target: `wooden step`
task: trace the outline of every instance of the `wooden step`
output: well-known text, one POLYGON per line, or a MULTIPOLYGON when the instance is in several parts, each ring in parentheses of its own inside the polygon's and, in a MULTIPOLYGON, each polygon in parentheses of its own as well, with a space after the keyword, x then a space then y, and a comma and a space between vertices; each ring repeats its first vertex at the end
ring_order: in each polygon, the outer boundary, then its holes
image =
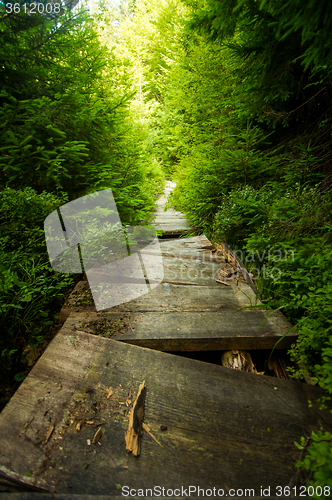
POLYGON ((191 225, 190 227, 186 221, 181 221, 173 222, 169 220, 162 223, 160 223, 154 224, 154 228, 158 231, 162 231, 164 237, 165 236, 169 236, 180 235, 192 230, 191 225))
POLYGON ((271 314, 265 311, 228 309, 217 311, 174 311, 146 312, 142 311, 130 312, 124 308, 116 312, 82 313, 72 313, 66 321, 65 326, 68 331, 82 330, 90 333, 106 335, 108 330, 115 331, 111 336, 119 341, 162 351, 190 351, 240 349, 272 349, 279 342, 276 348, 281 349, 289 348, 296 339, 296 334, 291 330, 291 326, 280 313, 271 314), (123 317, 124 326, 117 334, 116 327, 123 317), (290 329, 289 335, 285 336, 290 329))
POLYGON ((125 485, 138 489, 152 488, 156 485, 169 489, 195 487, 223 489, 225 497, 231 488, 251 488, 259 499, 261 486, 275 493, 277 486, 286 487, 296 476, 295 462, 301 454, 293 442, 331 421, 330 413, 318 413, 315 400, 323 395, 321 389, 300 383, 252 374, 106 339, 78 331, 72 333, 64 326, 0 415, 1 440, 0 459, 0 477, 22 488, 34 488, 59 494, 119 495, 125 485), (128 425, 128 414, 140 384, 144 379, 147 387, 144 421, 160 445, 144 432, 139 458, 127 453, 124 438, 128 425), (100 427, 103 436, 93 445, 93 438, 100 427), (314 406, 309 408, 309 399, 314 406))
MULTIPOLYGON (((293 441, 331 422, 331 413, 318 412, 315 401, 324 394, 317 387, 229 369, 159 351, 180 351, 272 348, 279 339, 278 348, 285 348, 295 341, 297 335, 281 313, 262 310, 249 277, 243 269, 221 279, 220 272, 239 268, 234 257, 229 264, 223 253, 212 252, 212 245, 204 236, 161 242, 165 274, 163 282, 146 295, 104 311, 96 312, 85 282, 78 283, 61 312, 64 325, 0 415, 1 440, 0 457, 0 491, 9 487, 45 491, 59 498, 106 495, 116 499, 123 486, 144 490, 138 496, 155 497, 144 489, 159 485, 167 490, 180 488, 180 497, 186 498, 189 486, 220 489, 219 496, 230 496, 230 489, 249 489, 251 498, 274 497, 278 486, 288 486, 291 480, 303 480, 296 474, 295 463, 300 454, 293 441), (145 421, 160 445, 144 432, 139 458, 127 453, 125 441, 129 413, 139 386, 144 379, 146 384, 145 421), (98 428, 102 435, 93 443, 98 428), (268 495, 261 490, 271 487, 268 495)), ((171 234, 182 234, 187 223, 181 213, 171 210, 164 212, 166 196, 159 200, 155 223, 171 234)), ((197 489, 190 492, 190 496, 197 496, 197 489)))
POLYGON ((156 230, 163 232, 163 236, 171 235, 171 236, 184 234, 193 229, 188 223, 185 217, 181 212, 177 211, 172 208, 165 209, 168 194, 174 189, 175 184, 168 182, 166 186, 164 195, 159 198, 157 202, 156 210, 155 211, 156 215, 153 224, 156 230))
MULTIPOLYGON (((60 319, 64 321, 70 316, 66 327, 80 330, 83 323, 83 332, 105 335, 108 330, 100 331, 100 324, 112 325, 112 331, 123 313, 128 313, 130 318, 120 333, 111 336, 121 341, 163 351, 221 350, 232 349, 271 349, 277 344, 278 349, 287 349, 295 342, 297 334, 290 324, 280 312, 272 313, 265 310, 250 286, 243 282, 243 275, 222 282, 219 272, 224 264, 208 249, 212 245, 204 235, 160 244, 163 255, 164 275, 163 282, 148 293, 133 300, 107 310, 96 313, 91 295, 87 294, 87 282, 76 285, 67 305, 61 310, 60 319), (89 311, 89 322, 84 321, 89 311), (80 297, 80 291, 85 295, 80 297)), ((155 253, 151 250, 151 260, 155 253)))

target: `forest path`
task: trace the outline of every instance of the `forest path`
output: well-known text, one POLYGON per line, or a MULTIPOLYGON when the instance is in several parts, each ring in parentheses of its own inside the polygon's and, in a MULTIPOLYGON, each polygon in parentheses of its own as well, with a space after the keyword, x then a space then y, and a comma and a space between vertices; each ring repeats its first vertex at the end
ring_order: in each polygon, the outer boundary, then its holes
POLYGON ((192 230, 187 221, 185 217, 181 212, 177 211, 172 208, 168 208, 165 212, 165 207, 167 200, 168 196, 174 188, 176 184, 170 181, 167 181, 164 193, 157 201, 156 214, 154 221, 154 226, 156 230, 162 230, 165 234, 170 236, 179 235, 183 234, 183 232, 192 230))
MULTIPOLYGON (((52 492, 80 495, 119 495, 124 485, 137 490, 157 487, 181 491, 179 497, 184 498, 189 486, 219 490, 226 497, 231 489, 252 489, 250 496, 260 498, 262 489, 270 488, 271 497, 280 491, 276 487, 302 484, 294 465, 300 454, 293 443, 320 426, 322 418, 331 419, 329 415, 317 413, 315 400, 322 395, 321 389, 305 384, 236 370, 160 351, 199 351, 216 349, 272 347, 290 326, 280 313, 269 316, 263 311, 238 309, 255 301, 255 294, 241 276, 226 286, 216 280, 216 276, 226 263, 223 255, 215 253, 205 235, 161 242, 165 271, 163 282, 148 294, 105 311, 96 312, 92 304, 87 282, 80 282, 72 294, 67 308, 62 310, 64 325, 1 414, 0 484, 11 483, 16 487, 43 489, 52 492), (144 421, 160 444, 144 433, 139 458, 127 453, 124 438, 128 425, 128 416, 140 383, 145 380, 147 389, 144 421), (92 442, 99 428, 101 435, 92 442), (309 409, 308 400, 314 403, 309 409)), ((165 211, 169 231, 183 231, 187 223, 181 214, 181 230, 174 219, 171 226, 165 211)), ((164 223, 161 209, 158 224, 164 223)))
POLYGON ((61 322, 68 318, 66 326, 90 333, 99 333, 106 336, 103 327, 109 324, 110 337, 128 343, 163 351, 191 351, 241 349, 272 349, 278 340, 278 349, 287 348, 295 341, 296 335, 292 329, 286 337, 282 339, 291 326, 280 312, 272 314, 262 309, 239 309, 257 304, 256 295, 244 278, 241 270, 230 263, 223 252, 214 253, 211 242, 203 235, 187 238, 173 238, 191 230, 183 214, 170 208, 164 210, 168 194, 174 187, 174 183, 168 182, 163 196, 158 200, 154 228, 163 231, 163 236, 170 239, 160 241, 160 249, 153 247, 144 253, 152 259, 161 251, 163 260, 164 276, 161 284, 149 292, 133 300, 99 312, 95 309, 87 281, 78 283, 69 299, 68 305, 63 308, 60 316, 61 322), (110 328, 118 321, 119 317, 124 317, 121 329, 110 328), (232 273, 233 278, 224 282, 223 274, 232 273))

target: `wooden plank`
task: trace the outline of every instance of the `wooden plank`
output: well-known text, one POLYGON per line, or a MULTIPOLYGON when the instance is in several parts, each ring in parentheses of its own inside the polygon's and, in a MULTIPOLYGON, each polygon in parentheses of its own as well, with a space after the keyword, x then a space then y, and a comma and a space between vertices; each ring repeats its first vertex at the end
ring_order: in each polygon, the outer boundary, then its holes
POLYGON ((167 222, 186 221, 186 219, 184 215, 180 213, 169 213, 169 211, 165 212, 161 212, 159 213, 157 212, 153 222, 157 223, 163 223, 167 222))
POLYGON ((255 303, 255 296, 248 285, 241 283, 237 288, 234 284, 228 287, 222 286, 209 287, 207 286, 178 285, 169 283, 162 283, 150 292, 129 302, 121 304, 108 310, 113 312, 122 311, 145 312, 152 311, 156 312, 161 310, 169 312, 174 311, 219 311, 225 309, 235 309, 241 307, 247 307, 255 303))
POLYGON ((172 235, 180 235, 187 232, 188 231, 192 230, 192 229, 191 225, 190 227, 187 222, 171 222, 167 223, 153 224, 155 229, 158 231, 162 231, 163 232, 163 236, 172 235))
POLYGON ((73 333, 77 330, 103 335, 109 332, 108 336, 120 341, 162 351, 189 351, 241 349, 272 349, 278 340, 277 349, 286 349, 296 341, 296 334, 282 314, 278 312, 273 314, 255 309, 249 310, 224 309, 220 311, 208 311, 142 312, 109 311, 96 313, 72 313, 65 324, 66 328, 73 333), (120 319, 121 328, 116 329, 120 319), (290 333, 282 339, 289 329, 290 333))
POLYGON ((156 230, 163 231, 163 235, 180 235, 186 232, 191 230, 192 228, 188 223, 184 215, 180 212, 170 208, 165 211, 165 207, 169 193, 174 189, 176 183, 167 182, 164 193, 157 201, 156 214, 153 224, 156 230))
POLYGON ((165 211, 164 206, 158 206, 156 210, 155 209, 156 218, 168 218, 185 219, 185 216, 180 212, 173 209, 169 209, 165 211))
MULTIPOLYGON (((227 291, 219 284, 221 264, 218 260, 209 260, 213 254, 207 250, 200 250, 197 246, 197 241, 186 242, 195 238, 184 240, 187 244, 182 252, 187 252, 183 258, 164 257, 163 262, 165 272, 163 282, 167 283, 197 285, 197 290, 177 289, 171 286, 158 287, 148 294, 123 305, 126 310, 142 310, 136 306, 140 304, 144 310, 149 310, 150 306, 158 309, 162 303, 172 301, 174 306, 181 310, 181 298, 183 297, 186 308, 201 310, 205 303, 204 309, 209 307, 208 300, 212 299, 211 308, 215 308, 214 302, 218 301, 217 297, 221 292, 219 306, 224 307, 248 306, 255 303, 255 296, 247 286, 241 282, 236 289, 236 281, 229 281, 233 286, 227 291), (208 252, 207 258, 202 252, 208 252), (191 307, 189 298, 193 299, 191 307), (204 291, 201 286, 208 287, 204 291), (215 291, 209 290, 213 287, 215 291), (201 305, 199 298, 201 296, 201 305), (246 297, 250 297, 250 301, 246 297)), ((59 318, 60 323, 64 322, 72 312, 96 311, 87 280, 77 283, 68 299, 68 303, 63 306, 59 318)), ((154 253, 151 249, 151 259, 154 253)))
POLYGON ((52 342, 1 414, 2 443, 0 453, 0 470, 2 475, 27 486, 63 493, 101 495, 118 495, 117 485, 135 488, 153 488, 155 484, 167 488, 195 487, 224 489, 226 494, 230 488, 253 488, 259 496, 260 487, 286 486, 296 472, 295 462, 299 457, 299 452, 293 443, 325 423, 331 424, 331 415, 308 407, 308 400, 314 401, 323 394, 318 388, 296 382, 255 375, 122 343, 78 332, 72 344, 72 334, 64 328, 52 342), (145 433, 142 439, 140 458, 126 453, 124 436, 128 426, 129 398, 134 399, 139 385, 144 379, 146 384, 145 421, 162 447, 145 433), (86 445, 100 426, 103 432, 99 444, 86 445), (43 441, 51 423, 55 430, 48 442, 43 441), (107 399, 110 386, 115 394, 107 399), (75 430, 78 422, 82 423, 81 431, 75 430), (161 431, 160 426, 167 426, 167 431, 161 431))
POLYGON ((199 236, 176 239, 171 241, 163 242, 162 240, 160 243, 162 250, 168 247, 172 250, 177 247, 184 248, 190 248, 205 249, 203 250, 210 249, 210 251, 213 247, 212 243, 208 239, 205 235, 199 235, 199 236))
POLYGON ((168 282, 178 282, 192 284, 198 284, 204 286, 221 286, 216 284, 216 279, 220 278, 219 274, 220 266, 217 262, 204 262, 198 259, 194 260, 190 259, 171 257, 163 257, 164 271, 164 276, 163 281, 168 282))
MULTIPOLYGON (((224 281, 220 280, 220 262, 205 261, 205 251, 211 256, 211 251, 202 249, 210 246, 209 240, 202 236, 180 240, 175 244, 181 252, 190 252, 188 258, 164 257, 164 282, 149 293, 93 316, 88 326, 84 316, 74 314, 69 323, 71 328, 81 330, 84 323, 83 330, 89 333, 105 335, 126 342, 163 351, 219 350, 236 349, 271 349, 277 344, 278 349, 289 348, 296 339, 297 333, 279 312, 271 316, 269 312, 257 309, 249 310, 237 310, 260 304, 251 288, 246 284, 232 280, 224 281), (133 313, 131 319, 121 324, 121 329, 117 328, 118 322, 124 313, 133 313), (292 330, 284 339, 287 330, 292 330), (227 288, 222 282, 231 284, 227 288), (198 258, 191 258, 197 252, 198 258)), ((87 286, 87 283, 76 287, 65 310, 68 318, 70 311, 76 313, 81 311, 76 309, 78 287, 87 286)), ((89 296, 84 299, 89 303, 89 296)), ((90 306, 85 311, 93 310, 90 306)), ((168 250, 173 247, 167 245, 168 250)), ((62 310, 61 317, 65 314, 62 310)))
MULTIPOLYGON (((225 260, 216 252, 211 252, 212 246, 211 242, 203 235, 195 237, 174 239, 170 241, 166 241, 160 240, 160 249, 164 257, 174 257, 188 259, 199 259, 205 262, 217 262, 221 264, 225 260)), ((155 252, 147 252, 152 254, 155 252)))
MULTIPOLYGON (((105 310, 114 312, 121 311, 130 311, 137 312, 158 311, 162 310, 167 312, 174 311, 219 311, 226 308, 231 309, 235 309, 241 307, 247 307, 255 303, 255 296, 252 291, 246 284, 240 283, 239 286, 232 284, 228 287, 220 286, 211 287, 205 286, 180 285, 164 282, 155 288, 150 292, 133 300, 105 310)), ((95 308, 88 307, 83 310, 74 305, 70 308, 68 304, 65 309, 68 319, 70 313, 77 312, 96 312, 95 308)), ((64 314, 62 310, 60 316, 63 318, 64 314)), ((75 300, 79 299, 79 296, 75 295, 75 300)), ((78 290, 77 285, 73 290, 78 290)))
POLYGON ((69 316, 73 312, 92 311, 96 311, 94 303, 90 289, 88 281, 81 281, 77 283, 69 296, 67 301, 61 309, 59 316, 59 324, 63 323, 69 316))

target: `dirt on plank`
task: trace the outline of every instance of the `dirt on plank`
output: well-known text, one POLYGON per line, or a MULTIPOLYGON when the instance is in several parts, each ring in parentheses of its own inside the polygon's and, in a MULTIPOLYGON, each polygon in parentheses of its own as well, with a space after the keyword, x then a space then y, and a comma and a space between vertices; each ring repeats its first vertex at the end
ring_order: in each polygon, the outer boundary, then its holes
POLYGON ((134 326, 132 328, 129 316, 129 314, 124 314, 119 317, 112 320, 104 317, 96 320, 82 322, 77 325, 73 325, 73 329, 78 330, 82 330, 89 333, 107 338, 111 338, 119 334, 124 333, 129 329, 133 330, 134 326))

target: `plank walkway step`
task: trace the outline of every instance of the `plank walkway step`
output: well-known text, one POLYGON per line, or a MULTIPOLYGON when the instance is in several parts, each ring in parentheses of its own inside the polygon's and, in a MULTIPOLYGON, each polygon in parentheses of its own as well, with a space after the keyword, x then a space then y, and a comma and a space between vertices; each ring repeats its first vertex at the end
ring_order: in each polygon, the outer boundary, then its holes
MULTIPOLYGON (((296 340, 296 334, 280 312, 271 313, 260 309, 242 309, 258 302, 251 283, 244 280, 241 274, 227 278, 227 287, 218 281, 220 268, 225 272, 230 264, 222 253, 212 252, 212 245, 204 236, 161 242, 165 273, 163 282, 149 293, 130 302, 96 313, 86 281, 78 283, 62 311, 63 326, 0 415, 1 442, 0 453, 0 488, 34 489, 56 498, 91 499, 103 495, 117 499, 124 485, 145 490, 157 485, 169 489, 196 487, 222 489, 225 496, 229 496, 229 488, 251 489, 250 496, 257 499, 262 497, 261 488, 270 488, 272 499, 277 486, 302 485, 294 465, 300 454, 294 444, 302 436, 332 424, 330 412, 317 411, 317 400, 324 394, 319 388, 296 382, 243 372, 163 352, 242 348, 252 349, 271 348, 281 339, 278 348, 284 348, 296 340), (140 383, 144 380, 147 387, 144 420, 160 445, 144 432, 139 458, 126 453, 125 434, 128 427, 128 416, 140 383), (102 434, 94 444, 93 439, 99 428, 102 434)), ((158 202, 159 210, 164 206, 165 199, 158 202)), ((158 211, 161 223, 165 220, 158 211)))
POLYGON ((171 312, 139 311, 126 313, 124 309, 116 312, 82 313, 71 313, 64 326, 69 332, 84 331, 94 334, 101 334, 107 336, 107 331, 112 332, 108 335, 119 341, 162 351, 189 351, 243 349, 272 349, 278 340, 277 349, 286 349, 296 340, 296 335, 292 333, 283 338, 283 336, 291 326, 282 316, 276 313, 268 317, 266 312, 260 311, 248 311, 226 310, 222 312, 206 311, 181 311, 171 312), (124 326, 120 331, 115 330, 120 319, 124 318, 123 322, 124 326))
POLYGON ((165 206, 167 199, 167 197, 172 190, 174 188, 175 184, 169 181, 166 184, 164 195, 163 195, 158 199, 155 213, 156 213, 155 219, 153 224, 156 230, 163 232, 163 236, 173 235, 180 235, 192 230, 193 229, 188 223, 186 219, 182 213, 170 208, 165 211, 165 206))
POLYGON ((228 492, 229 488, 251 488, 259 498, 260 487, 286 487, 296 475, 295 462, 300 456, 293 442, 331 421, 331 414, 322 412, 318 415, 315 401, 323 394, 320 389, 305 384, 256 375, 119 342, 80 332, 73 334, 63 327, 0 415, 1 440, 0 461, 0 475, 8 481, 49 492, 100 495, 119 495, 118 485, 144 489, 159 485, 167 489, 194 486, 204 488, 214 487, 228 492), (160 445, 144 432, 140 454, 137 458, 126 452, 124 435, 128 427, 128 414, 140 384, 144 379, 146 384, 145 421, 160 445), (103 432, 98 444, 92 444, 93 437, 100 427, 103 432), (309 409, 308 400, 314 403, 309 409))
POLYGON ((108 330, 102 331, 100 325, 108 325, 112 331, 112 338, 124 342, 168 352, 175 351, 244 349, 271 349, 277 344, 278 349, 288 349, 295 341, 297 335, 292 326, 280 312, 272 313, 260 308, 247 309, 251 306, 256 306, 260 304, 249 284, 232 280, 227 287, 217 281, 222 262, 209 249, 212 245, 204 235, 171 242, 161 243, 160 247, 163 254, 164 276, 163 282, 147 294, 136 299, 104 311, 96 312, 91 299, 84 289, 88 287, 88 282, 78 283, 69 299, 69 305, 64 307, 60 316, 63 321, 68 318, 66 327, 96 334, 106 334, 108 330), (119 333, 115 328, 119 319, 126 312, 128 320, 124 328, 119 333))

